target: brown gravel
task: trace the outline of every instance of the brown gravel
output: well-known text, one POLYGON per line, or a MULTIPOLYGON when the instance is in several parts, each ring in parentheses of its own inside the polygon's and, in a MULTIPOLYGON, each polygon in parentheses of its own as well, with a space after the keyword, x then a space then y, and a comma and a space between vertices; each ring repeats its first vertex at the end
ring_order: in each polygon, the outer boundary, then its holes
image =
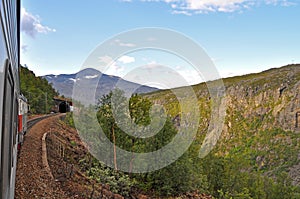
POLYGON ((26 135, 24 143, 19 154, 17 167, 16 180, 15 198, 25 199, 36 198, 50 198, 48 199, 60 198, 58 199, 68 198, 64 192, 60 189, 59 184, 53 181, 44 167, 42 163, 42 137, 44 133, 49 131, 51 128, 55 128, 59 116, 54 116, 43 120, 34 125, 29 131, 26 135))

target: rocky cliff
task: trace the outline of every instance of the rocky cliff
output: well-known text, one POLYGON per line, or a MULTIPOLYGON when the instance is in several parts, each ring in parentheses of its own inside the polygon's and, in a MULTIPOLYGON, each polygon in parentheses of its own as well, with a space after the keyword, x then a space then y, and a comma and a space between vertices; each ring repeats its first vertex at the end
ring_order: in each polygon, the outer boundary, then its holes
MULTIPOLYGON (((236 160, 241 166, 240 170, 263 174, 270 177, 281 175, 283 173, 288 173, 294 184, 300 185, 300 96, 300 65, 289 65, 279 68, 271 69, 260 73, 234 77, 223 79, 225 87, 225 95, 222 99, 226 105, 226 115, 224 124, 221 135, 216 145, 211 153, 219 157, 236 160)), ((199 149, 210 125, 211 116, 217 113, 211 113, 210 109, 212 102, 205 83, 193 86, 193 88, 198 98, 200 114, 200 120, 197 138, 195 142, 195 148, 199 149)), ((176 125, 180 125, 180 105, 172 91, 158 91, 147 96, 156 103, 163 104, 168 113, 174 118, 176 118, 176 125)), ((179 88, 183 93, 187 88, 179 88)))
POLYGON ((298 121, 299 119, 300 105, 300 65, 291 65, 276 69, 271 69, 261 73, 238 77, 225 79, 224 81, 226 86, 227 102, 228 107, 227 107, 229 114, 232 109, 240 110, 244 118, 257 117, 262 120, 264 129, 265 128, 277 127, 287 131, 299 131, 300 125, 298 121))

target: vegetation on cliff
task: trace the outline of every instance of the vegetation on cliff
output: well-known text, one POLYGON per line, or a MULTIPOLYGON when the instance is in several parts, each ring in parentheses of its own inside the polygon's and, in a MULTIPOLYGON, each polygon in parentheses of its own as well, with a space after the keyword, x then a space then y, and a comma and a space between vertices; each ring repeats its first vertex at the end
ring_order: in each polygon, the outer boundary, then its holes
MULTIPOLYGON (((300 198, 299 180, 296 176, 300 166, 300 136, 297 116, 300 111, 300 65, 292 65, 276 69, 272 69, 261 73, 224 79, 226 90, 225 100, 226 104, 226 116, 221 136, 213 150, 205 158, 199 158, 199 150, 210 124, 211 110, 211 100, 205 84, 194 85, 193 88, 198 98, 198 104, 200 112, 200 119, 197 136, 187 151, 174 163, 160 170, 144 174, 134 174, 118 172, 118 175, 126 175, 126 181, 131 181, 132 185, 155 195, 179 195, 183 193, 190 193, 197 190, 211 195, 217 198, 300 198)), ((130 115, 136 124, 147 125, 151 120, 149 116, 149 109, 154 104, 159 104, 163 106, 168 114, 165 124, 159 133, 152 137, 144 139, 138 139, 123 132, 118 126, 112 114, 111 95, 102 96, 96 109, 98 120, 107 138, 116 146, 128 151, 145 152, 157 150, 169 142, 178 133, 176 127, 180 121, 181 114, 179 102, 171 90, 156 92, 142 96, 136 95, 129 100, 130 108, 130 115)), ((87 123, 81 123, 77 128, 83 132, 94 127, 87 123)), ((90 143, 96 145, 97 133, 88 136, 90 140, 84 140, 90 143)), ((90 107, 90 114, 80 115, 89 122, 95 107, 90 107)), ((119 164, 116 160, 116 152, 111 160, 112 165, 117 169, 119 164)), ((94 171, 87 171, 93 178, 100 179, 94 171)), ((185 92, 185 88, 178 88, 176 92, 185 92)), ((96 169, 101 170, 102 166, 97 166, 96 169)), ((119 99, 124 97, 120 92, 119 99)), ((113 176, 113 172, 108 172, 113 176)))
POLYGON ((58 95, 58 94, 53 88, 51 84, 49 84, 47 80, 43 78, 39 77, 38 77, 31 71, 27 68, 22 66, 20 68, 20 81, 21 93, 27 98, 30 108, 30 113, 35 114, 42 114, 49 113, 51 109, 54 104, 53 97, 58 95))

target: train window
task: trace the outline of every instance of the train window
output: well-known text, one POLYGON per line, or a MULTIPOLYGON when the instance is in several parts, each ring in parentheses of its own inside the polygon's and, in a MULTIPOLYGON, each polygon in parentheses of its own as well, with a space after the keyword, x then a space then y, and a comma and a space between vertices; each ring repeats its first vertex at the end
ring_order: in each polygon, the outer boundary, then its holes
POLYGON ((4 108, 3 117, 3 124, 2 128, 1 153, 1 177, 2 175, 1 183, 2 193, 5 199, 9 197, 10 180, 11 176, 11 172, 12 150, 12 146, 13 148, 12 142, 13 132, 12 134, 13 128, 13 113, 14 91, 14 85, 11 73, 8 70, 7 72, 4 89, 4 97, 3 110, 4 108))

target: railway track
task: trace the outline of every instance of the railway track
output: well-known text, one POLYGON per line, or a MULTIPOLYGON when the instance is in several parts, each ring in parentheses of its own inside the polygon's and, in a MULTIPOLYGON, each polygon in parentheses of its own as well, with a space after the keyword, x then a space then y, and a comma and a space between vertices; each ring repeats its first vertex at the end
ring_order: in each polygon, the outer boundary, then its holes
POLYGON ((58 114, 49 114, 44 116, 43 116, 29 120, 27 122, 27 128, 28 130, 37 123, 42 120, 53 116, 58 114))
POLYGON ((17 163, 16 180, 15 199, 36 198, 43 198, 48 199, 52 198, 67 199, 72 197, 67 197, 61 189, 59 184, 54 181, 49 174, 43 163, 43 153, 42 140, 44 133, 49 131, 49 127, 52 126, 56 127, 56 123, 60 120, 55 118, 61 116, 54 114, 50 114, 29 120, 27 124, 29 129, 27 133, 28 133, 25 137, 24 143, 21 149, 19 154, 17 163))

